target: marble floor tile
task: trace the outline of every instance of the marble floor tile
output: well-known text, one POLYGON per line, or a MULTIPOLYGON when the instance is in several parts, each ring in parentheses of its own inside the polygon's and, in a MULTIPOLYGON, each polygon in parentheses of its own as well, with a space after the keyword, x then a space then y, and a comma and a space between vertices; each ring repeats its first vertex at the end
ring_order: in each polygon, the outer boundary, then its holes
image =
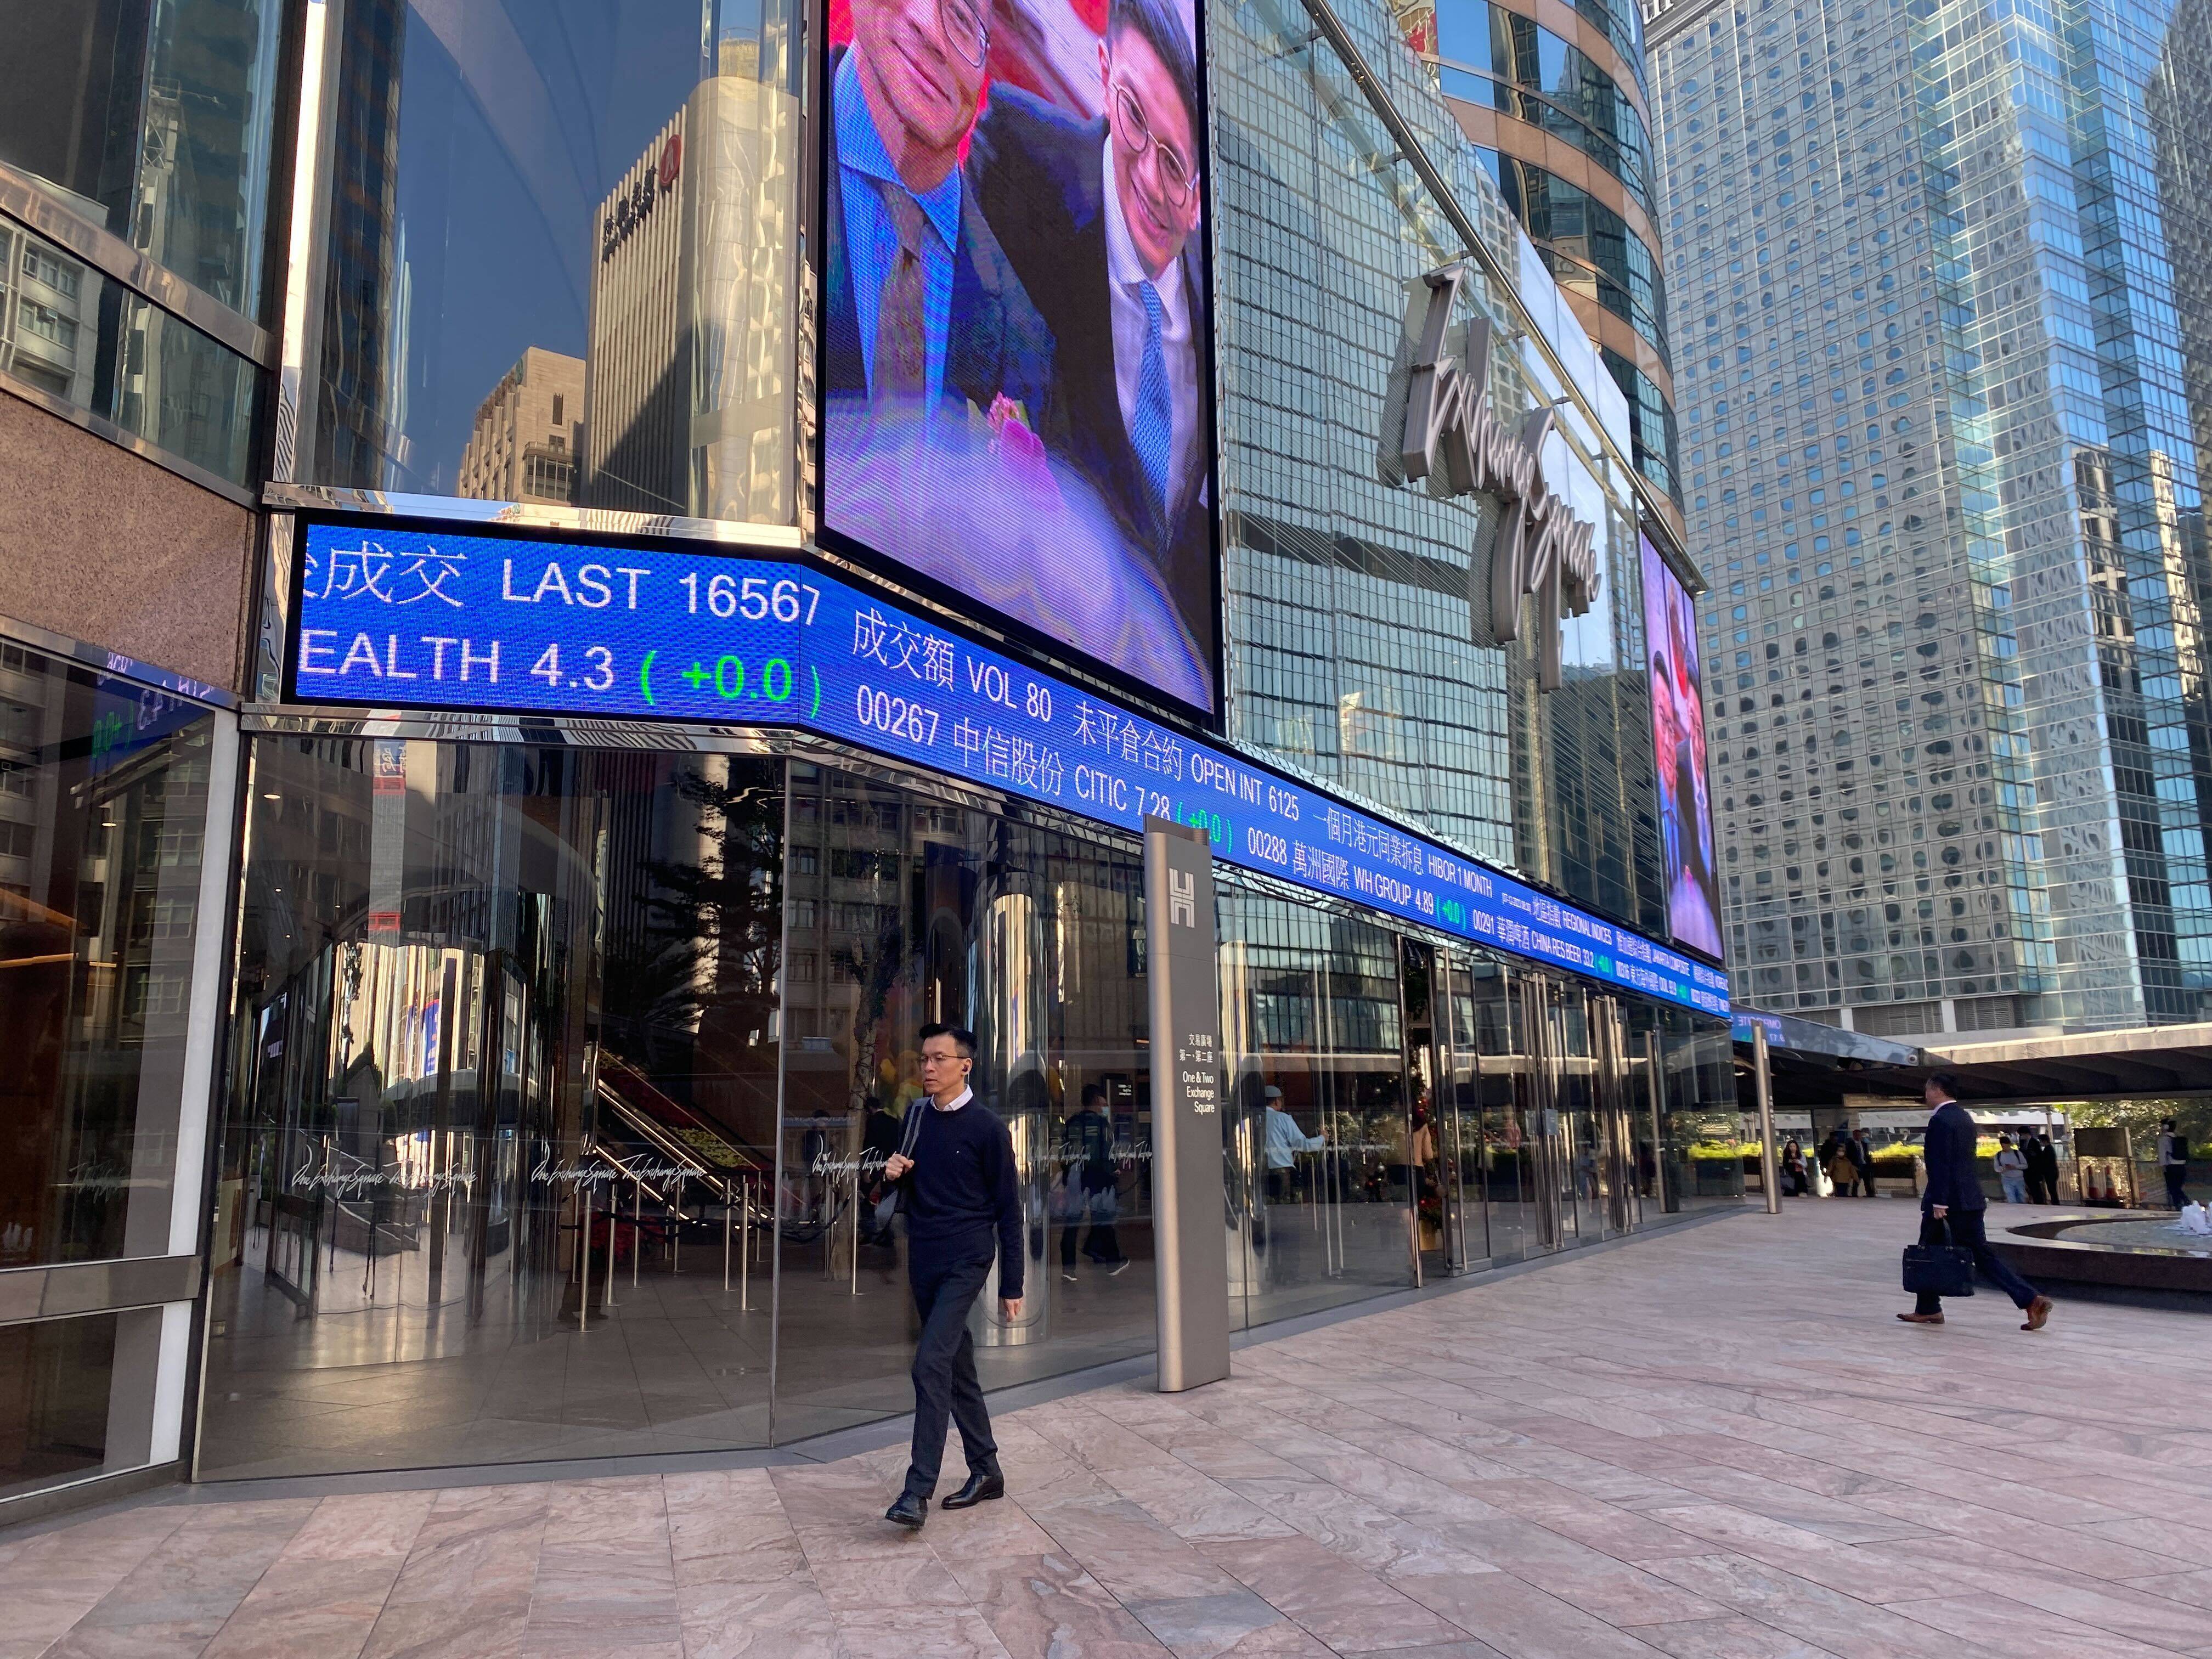
POLYGON ((1012 1659, 981 1613, 972 1607, 915 1609, 877 1609, 836 1613, 839 1659, 1012 1659))
POLYGON ((2194 1567, 2212 1566, 2212 1515, 2206 1515, 2202 1524, 2165 1517, 2139 1516, 2106 1521, 2071 1522, 2068 1529, 2105 1542, 2125 1545, 2179 1559, 2194 1567))
POLYGON ((1505 1571, 1481 1575, 1429 1577, 1404 1581, 1403 1589, 1433 1612, 1512 1659, 1649 1659, 1658 1651, 1645 1642, 1505 1571))
POLYGON ((1992 1659, 2003 1650, 1952 1635, 1931 1641, 1929 1626, 1742 1556, 1723 1554, 1656 1561, 1651 1569, 1699 1595, 1834 1653, 1840 1659, 1917 1659, 1943 1652, 1967 1659, 1992 1659))
POLYGON ((1255 1654, 1267 1651, 1264 1646, 1252 1645, 1262 1633, 1279 1626, 1308 1636, 1261 1598, 1240 1586, 1223 1593, 1154 1598, 1121 1596, 1123 1605, 1178 1659, 1218 1659, 1228 1654, 1255 1654))
POLYGON ((396 1567, 408 1554, 438 1495, 434 1490, 381 1494, 339 1495, 320 1500, 284 1545, 280 1559, 288 1563, 391 1559, 396 1567))
POLYGON ((1716 1619, 1644 1626, 1636 1632, 1639 1638, 1673 1659, 1837 1659, 1832 1650, 1737 1614, 1716 1619))
POLYGON ((1183 1539, 1193 1543, 1291 1535, 1297 1529, 1225 1486, 1176 1459, 1166 1466, 1149 1465, 1109 1471, 1106 1478, 1110 1486, 1183 1539))
POLYGON ((1484 1482, 1474 1492, 1485 1504, 1520 1516, 1589 1548, 1628 1562, 1670 1554, 1704 1553, 1708 1546, 1646 1514, 1630 1511, 1548 1480, 1484 1482))
POLYGON ((1075 1557, 1124 1601, 1202 1597, 1236 1591, 1237 1581, 1136 1504, 1123 1498, 1079 1498, 1028 1502, 1023 1506, 1054 1540, 1057 1548, 1075 1557))
POLYGON ((1891 1610, 1958 1638, 1968 1638, 2016 1659, 2154 1659, 2174 1650, 2155 1647, 1996 1596, 1982 1595, 1894 1603, 1891 1610))
POLYGON ((302 1655, 355 1656, 365 1646, 401 1566, 387 1550, 383 1558, 281 1559, 265 1571, 204 1650, 207 1659, 286 1659, 302 1655))
POLYGON ((1013 1659, 1059 1659, 1060 1656, 1082 1655, 1085 1659, 1158 1659, 1168 1651, 1136 1617, 1069 1557, 1059 1554, 956 1559, 955 1571, 960 1585, 1013 1659))
MULTIPOLYGON (((906 1454, 890 1444, 837 1462, 299 1499, 147 1500, 0 1541, 1 1659, 922 1659, 936 1654, 994 1659, 2115 1659, 2212 1652, 2212 1431, 2203 1427, 2200 1329, 2164 1311, 2073 1302, 2032 1342, 1996 1308, 1971 1305, 1940 1333, 1896 1328, 1895 1252, 1908 1207, 1809 1205, 1700 1228, 1238 1349, 1231 1379, 1176 1396, 1126 1382, 1000 1415, 1009 1497, 907 1532, 884 1522, 906 1454)), ((702 1366, 712 1334, 647 1352, 610 1346, 550 1377, 515 1368, 495 1436, 487 1400, 453 1401, 451 1448, 572 1454, 600 1443, 561 1426, 642 1411, 668 1419, 670 1449, 712 1448, 739 1428, 702 1366)), ((369 1455, 379 1412, 410 1407, 396 1380, 355 1374, 304 1379, 272 1407, 270 1457, 302 1434, 339 1432, 369 1455)), ((858 1423, 904 1402, 888 1347, 882 1375, 819 1389, 823 1424, 858 1423)))
POLYGON ((720 1583, 686 1585, 678 1589, 678 1606, 684 1659, 838 1659, 836 1625, 829 1606, 804 1572, 767 1583, 720 1583))
POLYGON ((1206 1547, 1205 1553, 1272 1606, 1334 1648, 1364 1640, 1370 1647, 1432 1644, 1449 1639, 1457 1633, 1452 1626, 1387 1580, 1358 1568, 1311 1539, 1299 1538, 1227 1542, 1206 1547))

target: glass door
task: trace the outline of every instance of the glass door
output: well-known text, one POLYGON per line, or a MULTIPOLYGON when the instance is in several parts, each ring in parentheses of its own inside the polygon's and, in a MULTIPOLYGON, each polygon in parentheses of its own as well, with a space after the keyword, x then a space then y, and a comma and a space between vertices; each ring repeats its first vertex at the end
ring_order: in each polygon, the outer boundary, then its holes
POLYGON ((1568 1241, 1574 1219, 1572 1162, 1566 1147, 1561 1102, 1565 1091, 1560 1066, 1559 1012, 1553 1005, 1553 994, 1563 989, 1536 974, 1515 974, 1512 981, 1517 990, 1518 1029, 1515 1037, 1526 1060, 1528 1082, 1522 1126, 1527 1153, 1523 1173, 1527 1202, 1524 1252, 1536 1254, 1558 1250, 1568 1241))
POLYGON ((1441 1131, 1437 1118, 1441 1069, 1437 1018, 1439 962, 1434 951, 1425 944, 1401 938, 1400 979, 1404 1044, 1407 1199, 1411 1207, 1413 1244, 1412 1263, 1415 1285, 1446 1269, 1452 1218, 1445 1188, 1441 1131))
POLYGON ((1595 1083, 1594 1103, 1596 1120, 1597 1187, 1605 1237, 1617 1237, 1632 1231, 1641 1220, 1634 1103, 1639 1079, 1632 1076, 1625 1013, 1617 999, 1594 994, 1589 998, 1595 1083))
POLYGON ((1431 1000, 1437 1022, 1438 1087, 1434 1108, 1443 1195, 1443 1271, 1457 1274, 1486 1264, 1490 1251, 1485 1194, 1477 1012, 1472 960, 1462 953, 1439 954, 1431 1000))
POLYGON ((1644 1159, 1649 1159, 1638 1127, 1644 1120, 1644 1079, 1635 1060, 1627 1014, 1617 998, 1590 998, 1599 1076, 1599 1112, 1601 1115, 1606 1198, 1606 1233, 1610 1237, 1633 1231, 1644 1220, 1644 1159))
POLYGON ((1487 1220, 1492 1260, 1502 1263, 1517 1261, 1541 1245, 1532 1243, 1534 1230, 1530 1212, 1534 1187, 1530 1126, 1535 1116, 1534 1064, 1526 1042, 1528 1026, 1519 984, 1506 968, 1492 962, 1471 963, 1465 975, 1473 1039, 1474 1106, 1478 1119, 1477 1159, 1487 1220))
POLYGON ((1542 1187, 1552 1212, 1550 1248, 1561 1248, 1596 1235, 1594 1224, 1586 1228, 1588 1176, 1593 1161, 1586 1139, 1590 1078, 1585 1006, 1580 987, 1538 978, 1532 985, 1532 1000, 1541 1012, 1536 1024, 1541 1057, 1539 1073, 1547 1086, 1539 1129, 1542 1187))

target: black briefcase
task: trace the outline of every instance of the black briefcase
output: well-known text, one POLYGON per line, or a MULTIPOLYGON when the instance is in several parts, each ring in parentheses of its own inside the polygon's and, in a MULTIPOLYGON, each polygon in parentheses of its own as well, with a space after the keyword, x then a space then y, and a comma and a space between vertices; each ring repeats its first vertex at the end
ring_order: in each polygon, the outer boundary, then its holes
MULTIPOLYGON (((1940 1297, 1966 1297, 1974 1295, 1972 1252, 1954 1243, 1915 1243, 1904 1248, 1902 1263, 1903 1289, 1909 1293, 1940 1297)), ((1951 1237, 1947 1221, 1942 1224, 1946 1239, 1951 1237)))

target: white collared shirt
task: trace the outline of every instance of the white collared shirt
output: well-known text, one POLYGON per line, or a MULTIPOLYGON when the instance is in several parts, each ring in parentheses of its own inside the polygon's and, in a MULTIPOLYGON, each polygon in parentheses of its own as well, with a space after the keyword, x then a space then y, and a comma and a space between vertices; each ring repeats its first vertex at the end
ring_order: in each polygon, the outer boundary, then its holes
POLYGON ((939 1103, 933 1095, 930 1097, 931 1103, 935 1110, 946 1113, 957 1112, 972 1099, 972 1088, 964 1085, 960 1092, 948 1103, 939 1103))
MULTIPOLYGON (((1133 432, 1147 325, 1140 284, 1150 276, 1135 249, 1122 214, 1116 185, 1115 145, 1109 127, 1103 150, 1104 218, 1118 400, 1127 431, 1133 432)), ((1192 321, 1193 301, 1185 280, 1186 262, 1180 255, 1169 270, 1153 280, 1161 303, 1163 347, 1169 381, 1174 435, 1166 496, 1170 515, 1182 500, 1199 457, 1197 356, 1192 321)))

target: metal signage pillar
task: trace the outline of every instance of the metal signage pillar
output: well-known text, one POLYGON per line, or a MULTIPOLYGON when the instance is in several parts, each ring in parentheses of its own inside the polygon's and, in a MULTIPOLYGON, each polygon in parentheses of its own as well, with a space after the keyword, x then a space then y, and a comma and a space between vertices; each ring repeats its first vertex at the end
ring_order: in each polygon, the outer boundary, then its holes
POLYGON ((1152 816, 1146 819, 1145 861, 1159 1390, 1181 1392, 1230 1375, 1229 1316, 1217 949, 1212 855, 1205 830, 1152 816))
POLYGON ((1779 1214, 1781 1208, 1772 1105, 1768 1043, 1765 1024, 1753 1021, 1753 1062, 1760 1139, 1761 1176, 1765 1212, 1779 1214))

